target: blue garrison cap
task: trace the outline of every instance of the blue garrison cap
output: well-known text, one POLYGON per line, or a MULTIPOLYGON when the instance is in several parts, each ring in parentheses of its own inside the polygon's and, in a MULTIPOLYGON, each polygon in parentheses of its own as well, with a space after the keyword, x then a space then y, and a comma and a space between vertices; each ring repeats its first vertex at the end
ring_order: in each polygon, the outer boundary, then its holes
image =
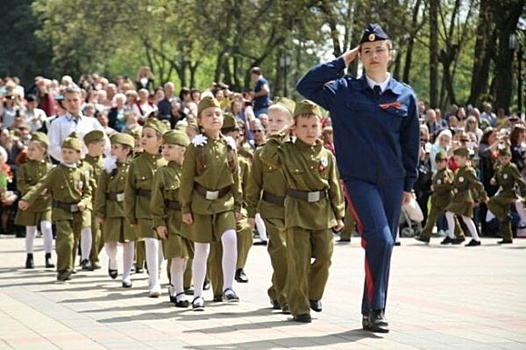
POLYGON ((389 39, 387 35, 383 30, 380 25, 379 25, 375 23, 371 23, 365 30, 359 43, 360 44, 367 42, 371 42, 389 39))

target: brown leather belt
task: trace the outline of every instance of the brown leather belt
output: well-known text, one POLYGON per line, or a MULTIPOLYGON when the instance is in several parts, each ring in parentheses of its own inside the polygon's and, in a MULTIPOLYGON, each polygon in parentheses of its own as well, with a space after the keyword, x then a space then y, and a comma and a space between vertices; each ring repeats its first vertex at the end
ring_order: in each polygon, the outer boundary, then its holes
POLYGON ((137 189, 135 192, 136 195, 139 196, 149 198, 151 197, 151 190, 137 189))
POLYGON ((178 211, 182 210, 181 209, 180 205, 178 201, 165 200, 164 203, 167 208, 173 210, 178 211))
POLYGON ((58 201, 54 200, 52 204, 53 207, 55 208, 59 208, 63 210, 68 212, 73 213, 79 212, 78 203, 80 202, 74 203, 70 203, 58 201))
POLYGON ((215 191, 211 191, 209 190, 197 183, 195 183, 194 186, 195 191, 204 197, 208 200, 215 200, 223 197, 229 193, 231 192, 231 186, 227 186, 221 189, 215 191))
POLYGON ((264 201, 280 206, 284 206, 284 202, 285 198, 283 197, 274 195, 266 191, 263 191, 262 198, 264 201))
POLYGON ((311 203, 320 201, 321 200, 326 198, 327 196, 327 192, 326 190, 316 191, 302 191, 293 189, 289 189, 287 193, 288 196, 298 199, 306 201, 311 203))
POLYGON ((106 196, 107 200, 111 201, 122 202, 124 201, 124 193, 107 193, 106 196))

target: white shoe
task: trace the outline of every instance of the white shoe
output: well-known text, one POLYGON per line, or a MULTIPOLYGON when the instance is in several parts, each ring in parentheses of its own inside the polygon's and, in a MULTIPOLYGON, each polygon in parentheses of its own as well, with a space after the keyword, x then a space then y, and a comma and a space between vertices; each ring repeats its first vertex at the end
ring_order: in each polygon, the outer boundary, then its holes
POLYGON ((159 286, 157 286, 152 288, 151 288, 149 292, 149 297, 152 298, 158 298, 161 294, 161 290, 159 286))

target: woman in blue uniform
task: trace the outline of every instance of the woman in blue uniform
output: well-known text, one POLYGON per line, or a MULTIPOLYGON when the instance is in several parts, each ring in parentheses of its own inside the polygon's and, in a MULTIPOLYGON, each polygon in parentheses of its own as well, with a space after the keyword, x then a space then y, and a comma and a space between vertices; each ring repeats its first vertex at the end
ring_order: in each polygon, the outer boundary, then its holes
POLYGON ((410 87, 393 79, 387 70, 388 64, 392 58, 392 45, 387 35, 378 24, 371 24, 365 29, 358 46, 332 61, 314 67, 298 82, 297 89, 302 95, 329 110, 333 124, 335 146, 340 174, 348 190, 351 207, 358 229, 362 236, 362 246, 365 250, 365 280, 362 304, 363 328, 375 332, 389 332, 385 311, 391 256, 402 204, 410 200, 412 188, 417 176, 417 167, 419 151, 419 124, 416 95, 410 87), (357 56, 361 59, 365 72, 361 77, 342 76, 343 71, 357 56))

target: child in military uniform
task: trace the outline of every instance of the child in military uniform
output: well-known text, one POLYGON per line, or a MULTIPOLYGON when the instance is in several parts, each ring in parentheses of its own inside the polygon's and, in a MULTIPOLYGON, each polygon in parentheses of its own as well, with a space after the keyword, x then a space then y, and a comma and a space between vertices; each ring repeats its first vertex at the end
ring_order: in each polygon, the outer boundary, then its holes
POLYGON ((286 294, 293 321, 300 322, 311 322, 310 308, 319 313, 322 309, 321 300, 328 277, 333 249, 333 238, 332 229, 338 231, 343 228, 344 202, 334 155, 324 147, 320 139, 321 113, 319 107, 310 101, 305 100, 296 104, 294 112, 294 130, 297 137, 296 141, 282 142, 289 128, 288 126, 270 138, 260 154, 261 160, 268 165, 283 169, 288 189, 284 204, 285 210, 286 242, 288 254, 288 268, 286 294))
POLYGON ((144 151, 131 162, 126 182, 124 205, 126 218, 135 228, 138 239, 144 239, 145 244, 146 260, 149 278, 149 296, 155 298, 160 296, 161 292, 159 277, 159 267, 163 260, 162 253, 162 247, 159 242, 157 234, 154 230, 151 218, 150 206, 152 183, 155 172, 167 163, 159 152, 162 142, 162 133, 166 131, 166 125, 157 119, 149 118, 146 121, 142 130, 141 145, 144 151))
MULTIPOLYGON (((104 132, 100 130, 93 130, 85 135, 83 139, 87 149, 87 153, 84 158, 83 163, 91 164, 92 170, 92 175, 91 173, 92 183, 93 203, 95 202, 98 182, 103 171, 103 158, 106 142, 104 132)), ((100 269, 99 256, 101 250, 103 246, 100 224, 97 223, 94 214, 91 217, 90 231, 92 239, 91 248, 89 254, 89 260, 92 269, 100 269)))
POLYGON ((452 201, 446 208, 446 217, 449 233, 453 230, 455 222, 454 215, 461 216, 473 239, 465 246, 480 246, 481 242, 474 223, 472 219, 474 202, 474 198, 478 198, 483 202, 487 202, 488 198, 483 186, 476 176, 475 170, 468 165, 469 149, 461 147, 457 149, 453 152, 455 162, 458 167, 453 182, 453 187, 454 195, 452 201))
POLYGON ((204 310, 203 285, 207 269, 206 265, 211 243, 221 240, 223 250, 222 261, 223 277, 223 298, 231 302, 240 300, 232 288, 237 259, 236 221, 241 219, 242 196, 239 175, 235 142, 229 142, 221 133, 221 128, 223 124, 223 116, 218 101, 212 97, 204 97, 198 105, 198 121, 204 133, 195 136, 187 150, 185 156, 181 178, 180 195, 180 202, 183 215, 183 224, 181 230, 183 236, 194 242, 195 253, 192 268, 192 272, 194 280, 194 298, 192 304, 193 310, 204 310))
MULTIPOLYGON (((269 236, 269 240, 267 249, 269 254, 273 271, 270 287, 267 291, 274 309, 282 309, 282 313, 289 313, 285 291, 285 285, 287 277, 287 256, 285 226, 285 216, 284 203, 287 190, 287 184, 282 170, 277 167, 267 165, 262 162, 260 154, 266 146, 264 145, 256 150, 252 164, 251 173, 247 187, 247 196, 249 223, 253 229, 255 225, 255 218, 258 212, 263 220, 269 236)), ((292 114, 295 106, 294 101, 281 100, 269 107, 268 114, 269 119, 268 134, 275 134, 284 128, 289 127, 293 124, 292 114)), ((287 133, 284 137, 283 142, 290 141, 287 133)))
POLYGON ((510 204, 516 205, 518 214, 524 217, 524 211, 516 191, 516 186, 519 187, 521 195, 526 195, 526 183, 523 179, 516 165, 511 162, 511 150, 506 147, 498 150, 498 157, 500 164, 495 171, 495 175, 490 181, 491 185, 498 186, 501 188, 496 195, 491 198, 487 204, 488 209, 498 218, 501 228, 502 240, 497 243, 502 244, 512 244, 512 232, 510 212, 510 204))
MULTIPOLYGON (((247 220, 247 213, 244 205, 241 209, 242 219, 236 222, 237 256, 235 279, 238 283, 248 283, 248 278, 244 270, 248 256, 249 251, 253 244, 252 231, 247 220)), ((223 253, 221 242, 212 243, 208 263, 208 269, 214 295, 214 301, 219 302, 223 300, 223 278, 221 260, 223 253)), ((236 147, 239 147, 239 129, 233 115, 225 112, 223 126, 221 131, 224 136, 228 138, 232 138, 236 143, 236 147)), ((244 195, 246 192, 244 190, 250 175, 250 167, 248 158, 238 153, 239 171, 239 176, 244 195)))
POLYGON ((113 279, 117 278, 118 274, 117 263, 117 249, 118 243, 122 243, 123 247, 123 261, 122 288, 132 288, 132 283, 130 277, 133 262, 136 236, 135 232, 127 220, 125 220, 124 205, 124 193, 125 183, 131 160, 135 143, 133 136, 122 133, 115 133, 110 137, 111 145, 111 157, 106 158, 104 162, 104 170, 100 176, 98 183, 95 202, 94 211, 98 223, 102 225, 102 236, 106 252, 109 258, 108 274, 113 279))
POLYGON ((90 208, 92 195, 88 177, 77 166, 80 161, 83 145, 74 133, 63 141, 61 149, 61 164, 50 170, 44 178, 25 195, 19 203, 19 209, 24 211, 31 207, 39 198, 43 192, 47 190, 53 198, 52 218, 55 223, 57 231, 56 242, 58 281, 65 281, 70 279, 74 267, 75 251, 75 242, 79 239, 83 221, 82 211, 90 208))
POLYGON ((187 308, 189 304, 184 291, 183 278, 188 259, 192 257, 193 249, 191 242, 181 236, 180 231, 182 215, 179 200, 180 179, 185 151, 190 142, 185 132, 173 130, 169 130, 163 134, 163 155, 168 164, 158 169, 153 180, 150 208, 154 228, 161 239, 165 259, 170 260, 170 279, 169 294, 170 300, 177 307, 187 308))
MULTIPOLYGON (((45 268, 51 268, 55 267, 51 256, 53 240, 51 217, 51 197, 47 191, 40 194, 29 210, 19 210, 15 218, 16 225, 26 226, 26 232, 25 243, 27 256, 25 268, 34 268, 33 250, 34 240, 39 223, 43 239, 45 254, 45 268)), ((31 135, 31 139, 28 145, 27 152, 27 156, 28 160, 20 166, 17 176, 17 189, 24 195, 44 177, 53 166, 47 159, 47 153, 49 142, 48 136, 40 132, 36 132, 31 135)))
MULTIPOLYGON (((446 151, 441 151, 436 154, 435 159, 437 171, 432 178, 432 189, 433 193, 431 199, 431 209, 425 226, 419 236, 415 237, 417 240, 425 243, 429 243, 431 234, 436 222, 440 216, 444 214, 447 206, 451 201, 453 194, 452 190, 454 175, 452 171, 448 169, 447 164, 448 157, 446 151)), ((451 229, 441 244, 459 244, 466 240, 460 228, 457 217, 454 217, 454 235, 451 229)))

